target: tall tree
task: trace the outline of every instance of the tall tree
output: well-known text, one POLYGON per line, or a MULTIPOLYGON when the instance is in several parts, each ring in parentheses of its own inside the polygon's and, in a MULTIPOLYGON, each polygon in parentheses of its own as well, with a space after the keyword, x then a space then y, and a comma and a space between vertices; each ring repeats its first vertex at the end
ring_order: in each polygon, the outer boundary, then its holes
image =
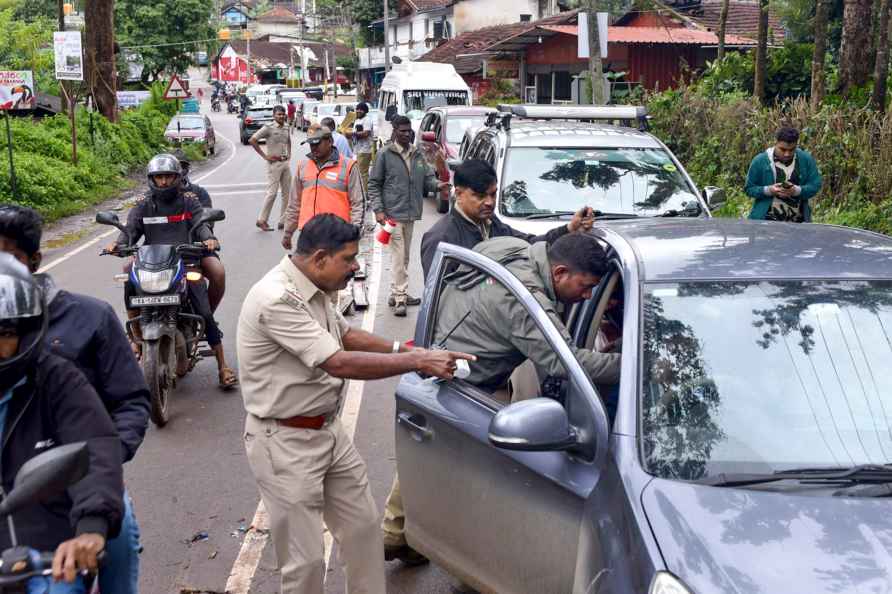
POLYGON ((597 14, 599 10, 599 4, 598 0, 586 0, 585 9, 587 13, 588 23, 589 69, 589 80, 591 81, 592 93, 592 104, 597 105, 603 105, 607 103, 610 95, 605 92, 602 58, 600 52, 600 46, 599 31, 597 19, 597 14))
POLYGON ((143 0, 117 0, 115 4, 115 19, 118 42, 125 50, 130 48, 141 57, 143 65, 142 82, 147 83, 156 80, 165 72, 184 72, 192 63, 193 52, 203 49, 214 40, 216 33, 211 25, 214 2, 210 0, 154 0, 150 2, 143 0))
POLYGON ((814 22, 814 45, 812 65, 811 93, 810 98, 813 109, 818 109, 823 101, 825 90, 825 62, 827 50, 828 22, 833 0, 817 0, 814 22))
MULTIPOLYGON (((383 0, 349 0, 351 10, 354 22, 359 26, 360 36, 367 47, 375 43, 374 33, 369 27, 372 22, 383 17, 383 0)), ((396 15, 398 10, 398 5, 397 0, 388 0, 388 6, 391 15, 396 15)))
POLYGON ((879 26, 874 75, 874 85, 871 100, 874 107, 880 111, 885 111, 887 91, 887 80, 889 69, 889 58, 890 16, 892 12, 892 0, 881 0, 879 26))
POLYGON ((722 61, 725 54, 725 48, 726 28, 729 9, 729 0, 722 0, 718 30, 718 39, 717 60, 722 61))
POLYGON ((839 64, 840 82, 840 90, 846 94, 856 87, 863 86, 869 80, 871 60, 872 0, 844 0, 843 25, 839 64))
POLYGON ((115 43, 114 26, 114 0, 87 0, 85 6, 85 53, 88 87, 98 110, 111 121, 115 121, 117 117, 116 86, 116 65, 114 47, 115 43))
POLYGON ((760 8, 758 26, 756 53, 754 63, 754 95, 759 101, 763 101, 765 97, 765 85, 767 54, 768 20, 769 0, 759 0, 760 8))

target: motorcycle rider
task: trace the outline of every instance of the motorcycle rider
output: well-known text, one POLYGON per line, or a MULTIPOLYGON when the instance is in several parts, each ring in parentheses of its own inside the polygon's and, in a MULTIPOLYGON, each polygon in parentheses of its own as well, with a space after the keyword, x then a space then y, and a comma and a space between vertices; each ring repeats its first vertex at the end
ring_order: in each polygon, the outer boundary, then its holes
MULTIPOLYGON (((101 399, 120 437, 123 464, 131 460, 142 442, 148 424, 149 408, 149 391, 143 376, 129 346, 118 317, 110 305, 94 298, 57 288, 52 278, 46 273, 34 275, 35 280, 41 284, 46 297, 49 320, 45 340, 49 351, 74 363, 86 377, 101 399)), ((129 495, 124 491, 124 513, 120 535, 106 543, 107 564, 100 578, 103 591, 128 594, 138 592, 139 554, 139 531, 129 495)), ((39 214, 31 208, 15 205, 0 205, 0 251, 12 255, 33 273, 37 273, 42 261, 40 246, 43 222, 39 214)))
MULTIPOLYGON (((208 281, 208 295, 212 313, 216 311, 225 293, 226 279, 224 267, 216 250, 203 263, 208 281)), ((213 208, 211 197, 206 189, 190 180, 188 176, 191 168, 191 163, 183 150, 177 149, 174 154, 179 161, 183 174, 182 181, 183 189, 186 195, 192 194, 196 197, 203 208, 213 208)), ((214 223, 207 224, 213 233, 214 223)))
MULTIPOLYGON (((106 540, 118 535, 123 511, 123 489, 121 441, 98 395, 74 363, 51 352, 45 341, 49 317, 43 291, 24 265, 9 253, 0 253, 0 440, 3 464, 0 478, 4 492, 11 490, 17 473, 28 460, 52 447, 85 441, 91 457, 86 477, 59 495, 16 512, 14 519, 18 543, 39 551, 55 551, 52 567, 53 581, 48 578, 32 578, 27 585, 28 594, 84 594, 85 586, 80 570, 97 570, 99 553, 106 547, 106 540)), ((4 550, 14 545, 10 530, 0 530, 0 549, 4 550)))
MULTIPOLYGON (((170 244, 177 245, 189 243, 194 220, 199 217, 202 208, 197 198, 184 192, 182 186, 182 170, 175 156, 163 153, 151 158, 147 168, 149 191, 129 212, 126 229, 133 244, 145 236, 145 244, 170 244)), ((234 387, 238 382, 235 371, 227 365, 219 329, 210 307, 206 288, 203 281, 189 284, 190 297, 197 311, 205 320, 207 341, 217 360, 220 387, 226 389, 234 387)), ((219 243, 205 224, 196 230, 197 237, 209 251, 217 251, 219 243)), ((105 248, 107 253, 113 253, 127 244, 127 238, 123 233, 105 248)), ((125 306, 129 304, 129 296, 133 289, 129 281, 125 285, 125 306)), ((132 320, 139 320, 139 310, 127 309, 128 317, 132 320)), ((202 271, 208 270, 214 263, 208 264, 209 256, 204 256, 201 261, 202 271)), ((138 322, 132 325, 137 342, 141 339, 138 322)))

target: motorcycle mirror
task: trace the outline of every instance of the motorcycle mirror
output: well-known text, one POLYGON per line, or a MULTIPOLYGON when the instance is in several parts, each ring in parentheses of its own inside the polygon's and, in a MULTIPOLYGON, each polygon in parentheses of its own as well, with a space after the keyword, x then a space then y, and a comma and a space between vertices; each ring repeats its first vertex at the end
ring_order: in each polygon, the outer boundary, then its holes
POLYGON ((27 461, 20 469, 16 475, 13 488, 0 504, 0 516, 8 516, 26 506, 39 502, 44 502, 84 478, 89 470, 89 453, 86 442, 78 442, 54 448, 27 461))
POLYGON ((193 232, 204 224, 225 220, 225 213, 222 209, 204 208, 197 218, 192 228, 193 232))
POLYGON ((108 211, 101 211, 96 214, 95 221, 100 224, 115 226, 116 227, 120 225, 119 219, 116 214, 108 211))

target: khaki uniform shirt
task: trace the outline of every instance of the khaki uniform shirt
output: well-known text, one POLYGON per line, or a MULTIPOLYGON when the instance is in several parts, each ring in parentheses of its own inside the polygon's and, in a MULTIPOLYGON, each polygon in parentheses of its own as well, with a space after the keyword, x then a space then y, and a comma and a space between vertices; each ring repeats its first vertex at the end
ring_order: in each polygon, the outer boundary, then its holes
POLYGON ((333 305, 332 298, 317 287, 286 257, 251 288, 244 301, 238 323, 237 344, 241 389, 247 412, 258 417, 283 419, 295 416, 313 416, 337 412, 345 380, 329 375, 319 366, 343 348, 342 338, 350 327, 333 305))
MULTIPOLYGON (((290 156, 290 137, 289 128, 287 124, 280 126, 274 122, 265 125, 259 130, 253 134, 251 138, 258 141, 265 139, 267 141, 266 148, 266 153, 270 156, 290 156)), ((271 166, 276 163, 270 163, 271 166)))
MULTIPOLYGON (((481 281, 463 289, 463 280, 457 280, 446 287, 440 297, 434 339, 435 344, 452 331, 445 345, 447 349, 477 355, 477 360, 470 365, 471 373, 467 381, 490 391, 504 386, 515 368, 528 359, 533 362, 542 381, 549 376, 566 378, 566 370, 559 356, 551 347, 525 307, 499 282, 484 276, 481 281)), ((477 244, 474 250, 498 261, 510 252, 522 257, 503 265, 528 288, 561 334, 583 368, 595 383, 618 383, 620 368, 620 354, 604 354, 576 347, 562 320, 563 307, 556 297, 551 277, 551 268, 547 255, 547 243, 541 242, 529 245, 524 240, 512 237, 500 237, 477 244)))

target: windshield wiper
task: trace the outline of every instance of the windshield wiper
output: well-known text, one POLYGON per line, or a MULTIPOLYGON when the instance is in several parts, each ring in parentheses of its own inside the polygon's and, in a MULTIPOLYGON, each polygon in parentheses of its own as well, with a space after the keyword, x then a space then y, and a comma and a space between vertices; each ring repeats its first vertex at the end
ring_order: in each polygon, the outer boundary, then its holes
MULTIPOLYGON (((638 218, 638 215, 630 213, 613 213, 594 210, 593 215, 594 219, 598 220, 625 219, 638 218)), ((524 217, 526 220, 545 219, 572 216, 577 213, 574 211, 555 211, 553 212, 532 214, 524 217)))
POLYGON ((694 481, 699 484, 723 487, 733 487, 762 484, 786 480, 792 480, 837 483, 883 483, 892 482, 892 464, 874 465, 868 464, 849 467, 826 467, 790 469, 769 474, 747 473, 723 473, 694 481))
POLYGON ((670 209, 653 216, 658 218, 663 217, 698 217, 702 212, 700 205, 695 203, 695 205, 691 207, 685 206, 682 210, 670 209))

